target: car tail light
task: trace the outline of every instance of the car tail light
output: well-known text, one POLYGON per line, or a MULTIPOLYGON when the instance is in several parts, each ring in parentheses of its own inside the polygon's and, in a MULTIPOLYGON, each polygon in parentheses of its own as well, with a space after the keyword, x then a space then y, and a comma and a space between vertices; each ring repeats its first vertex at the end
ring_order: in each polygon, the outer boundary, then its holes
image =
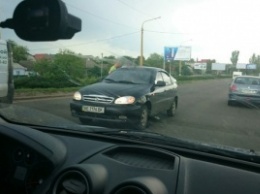
POLYGON ((236 91, 237 91, 237 86, 233 84, 233 85, 230 86, 230 91, 233 91, 231 92, 236 91))

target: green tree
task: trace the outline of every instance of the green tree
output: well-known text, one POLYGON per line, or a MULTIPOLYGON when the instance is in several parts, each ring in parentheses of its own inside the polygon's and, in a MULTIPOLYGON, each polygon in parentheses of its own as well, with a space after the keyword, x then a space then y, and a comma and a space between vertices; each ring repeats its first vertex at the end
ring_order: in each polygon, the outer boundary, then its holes
POLYGON ((145 65, 155 67, 162 68, 163 66, 163 56, 159 54, 155 53, 152 53, 147 59, 145 65))
POLYGON ((232 66, 236 66, 236 65, 239 59, 239 54, 241 53, 237 50, 236 50, 232 52, 231 57, 230 59, 232 64, 234 65, 232 66))
POLYGON ((84 60, 81 58, 77 56, 72 52, 67 50, 66 51, 62 50, 64 51, 60 51, 60 53, 55 55, 53 60, 44 59, 36 62, 35 67, 35 71, 41 76, 45 78, 51 79, 68 80, 75 81, 79 80, 85 76, 86 74, 86 70, 84 64, 84 60))
POLYGON ((212 60, 208 60, 207 62, 206 73, 210 74, 211 72, 212 74, 212 63, 216 63, 216 60, 214 59, 212 60))
POLYGON ((58 67, 56 68, 58 74, 58 71, 61 75, 62 73, 66 76, 71 79, 77 80, 84 77, 86 74, 86 69, 84 64, 84 60, 80 57, 76 55, 72 51, 68 50, 64 50, 57 54, 55 56, 53 62, 54 66, 58 67))
POLYGON ((8 40, 8 41, 11 45, 11 46, 13 53, 13 58, 14 62, 19 62, 23 60, 27 60, 27 58, 29 51, 27 47, 19 45, 14 41, 12 40, 8 40))
POLYGON ((258 55, 256 56, 255 52, 252 56, 251 58, 250 56, 249 63, 252 64, 256 64, 257 67, 256 72, 258 75, 260 72, 260 55, 258 55))
MULTIPOLYGON (((135 64, 139 65, 140 63, 140 56, 138 56, 135 60, 135 62, 134 60, 135 64)), ((146 61, 144 56, 143 59, 143 64, 146 64, 146 61)))
POLYGON ((95 66, 93 67, 88 69, 87 72, 88 77, 100 77, 101 73, 101 68, 99 66, 95 66))

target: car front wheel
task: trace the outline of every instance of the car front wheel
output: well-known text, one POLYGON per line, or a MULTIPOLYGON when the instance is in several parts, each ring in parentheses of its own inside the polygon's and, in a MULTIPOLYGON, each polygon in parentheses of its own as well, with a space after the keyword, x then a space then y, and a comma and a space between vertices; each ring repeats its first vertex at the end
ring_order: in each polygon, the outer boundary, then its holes
POLYGON ((140 130, 143 130, 147 128, 148 124, 148 117, 149 113, 148 115, 148 110, 147 106, 143 106, 141 110, 141 113, 137 121, 137 123, 136 128, 140 130))

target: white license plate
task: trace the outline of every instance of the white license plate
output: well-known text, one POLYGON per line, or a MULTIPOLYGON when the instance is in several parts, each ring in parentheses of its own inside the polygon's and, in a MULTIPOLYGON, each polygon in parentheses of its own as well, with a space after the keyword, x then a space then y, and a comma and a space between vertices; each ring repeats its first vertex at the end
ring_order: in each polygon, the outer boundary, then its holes
POLYGON ((256 91, 254 90, 248 90, 244 89, 246 90, 242 90, 243 93, 250 94, 256 94, 256 91))
POLYGON ((105 108, 103 107, 89 106, 82 106, 82 111, 86 112, 99 113, 104 113, 105 112, 105 108))

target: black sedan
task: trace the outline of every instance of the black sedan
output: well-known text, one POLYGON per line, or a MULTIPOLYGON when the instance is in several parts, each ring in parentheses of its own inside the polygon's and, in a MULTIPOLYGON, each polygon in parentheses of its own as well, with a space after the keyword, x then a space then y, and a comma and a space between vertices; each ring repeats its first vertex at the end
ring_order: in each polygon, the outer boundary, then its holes
POLYGON ((73 116, 78 117, 81 122, 85 124, 92 120, 115 122, 127 122, 139 129, 146 129, 149 117, 155 116, 164 111, 166 111, 168 116, 174 116, 178 105, 177 84, 176 80, 163 69, 148 67, 124 67, 115 71, 99 82, 82 88, 74 94, 73 100, 70 104, 71 112, 73 116))

